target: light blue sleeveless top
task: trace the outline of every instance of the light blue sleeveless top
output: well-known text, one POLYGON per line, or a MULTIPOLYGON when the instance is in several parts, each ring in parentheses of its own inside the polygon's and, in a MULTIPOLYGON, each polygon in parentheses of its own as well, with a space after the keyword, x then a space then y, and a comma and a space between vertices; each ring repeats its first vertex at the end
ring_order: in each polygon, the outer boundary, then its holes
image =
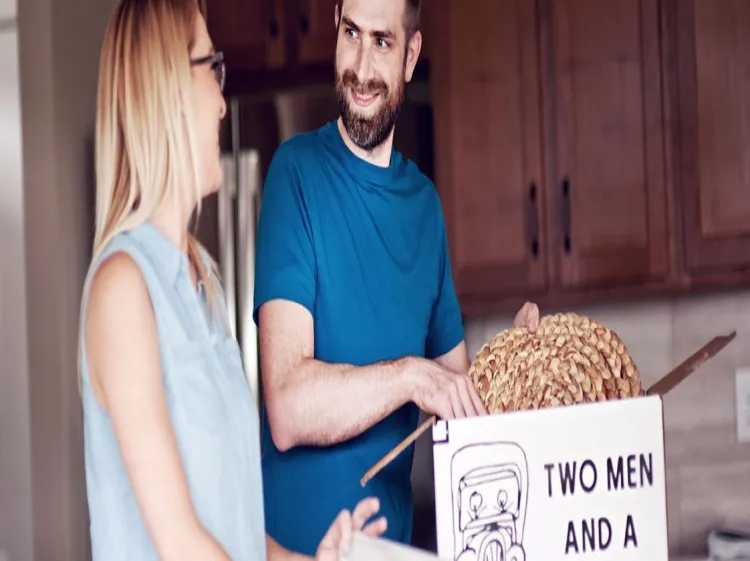
MULTIPOLYGON (((258 411, 244 373, 239 347, 222 320, 209 314, 204 291, 196 292, 190 280, 187 258, 155 226, 146 223, 113 239, 91 267, 83 292, 85 307, 93 274, 103 260, 118 251, 126 252, 139 266, 147 284, 157 323, 163 380, 170 415, 194 507, 204 528, 218 540, 233 561, 265 561, 266 555, 260 452, 258 411)), ((93 561, 156 561, 158 556, 134 495, 108 414, 99 406, 91 389, 84 348, 81 364, 86 477, 93 561)), ((212 276, 222 312, 226 309, 218 281, 212 276)), ((81 321, 81 334, 85 333, 85 322, 81 321)))

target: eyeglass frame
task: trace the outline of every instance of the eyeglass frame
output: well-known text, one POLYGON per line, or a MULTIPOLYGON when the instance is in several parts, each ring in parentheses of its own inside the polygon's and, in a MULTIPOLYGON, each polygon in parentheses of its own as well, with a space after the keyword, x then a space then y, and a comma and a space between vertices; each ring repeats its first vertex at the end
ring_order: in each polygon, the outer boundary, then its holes
POLYGON ((210 67, 219 83, 220 89, 223 93, 226 80, 226 66, 224 60, 224 56, 222 51, 217 51, 212 54, 195 59, 190 60, 190 66, 196 66, 204 64, 210 64, 210 67))

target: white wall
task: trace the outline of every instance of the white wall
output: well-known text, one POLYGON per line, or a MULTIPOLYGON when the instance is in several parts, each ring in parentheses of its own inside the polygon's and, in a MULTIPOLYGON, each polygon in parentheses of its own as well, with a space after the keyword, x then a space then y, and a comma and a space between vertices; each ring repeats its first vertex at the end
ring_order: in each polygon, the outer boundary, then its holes
MULTIPOLYGON (((0 30, 0 240, 0 349, 3 362, 0 381, 0 550, 6 550, 11 561, 85 561, 88 557, 88 525, 83 470, 80 403, 76 385, 76 349, 80 290, 88 259, 92 224, 92 167, 90 143, 94 119, 96 82, 100 43, 114 0, 24 0, 18 7, 18 48, 16 53, 15 36, 0 30), (20 109, 17 77, 20 72, 20 109)), ((0 22, 13 4, 7 0, 0 0, 0 22)))
POLYGON ((12 21, 15 25, 15 18, 17 10, 16 0, 0 0, 0 21, 12 21))
POLYGON ((4 550, 11 560, 32 560, 30 445, 29 407, 25 273, 25 263, 21 117, 18 41, 15 13, 15 1, 0 0, 0 171, 0 291, 0 419, 0 552, 4 550))

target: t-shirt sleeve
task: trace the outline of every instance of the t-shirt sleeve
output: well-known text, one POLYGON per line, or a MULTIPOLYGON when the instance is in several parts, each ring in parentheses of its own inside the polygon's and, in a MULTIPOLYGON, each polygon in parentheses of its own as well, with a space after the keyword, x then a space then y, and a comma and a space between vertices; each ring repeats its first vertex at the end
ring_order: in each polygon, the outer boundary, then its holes
POLYGON ((460 307, 454 286, 446 231, 442 212, 440 212, 440 224, 438 240, 440 256, 439 287, 437 297, 432 310, 427 338, 426 351, 427 358, 435 359, 454 349, 464 338, 464 327, 460 307))
POLYGON ((264 186, 257 228, 253 319, 258 325, 258 311, 263 304, 275 299, 282 299, 298 303, 313 313, 314 305, 316 277, 311 225, 301 184, 299 169, 289 145, 280 145, 272 159, 264 186))

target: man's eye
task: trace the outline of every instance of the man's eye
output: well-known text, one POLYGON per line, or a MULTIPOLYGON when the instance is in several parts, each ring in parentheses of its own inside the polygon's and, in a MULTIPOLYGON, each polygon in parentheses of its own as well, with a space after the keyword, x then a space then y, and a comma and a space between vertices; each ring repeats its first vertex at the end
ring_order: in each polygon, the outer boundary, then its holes
POLYGON ((383 39, 378 39, 378 46, 379 48, 384 49, 388 48, 389 46, 387 41, 383 39))

